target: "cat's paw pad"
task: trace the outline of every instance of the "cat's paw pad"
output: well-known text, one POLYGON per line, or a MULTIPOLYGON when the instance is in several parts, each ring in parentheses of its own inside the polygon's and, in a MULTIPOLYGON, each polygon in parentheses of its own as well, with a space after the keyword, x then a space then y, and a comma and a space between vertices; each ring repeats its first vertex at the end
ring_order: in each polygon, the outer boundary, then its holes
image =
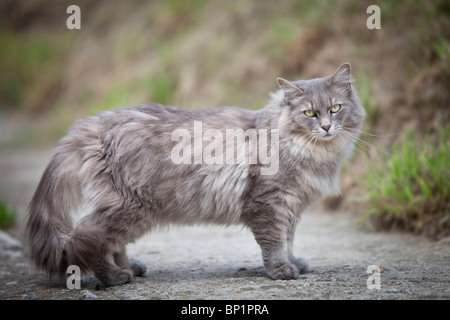
POLYGON ((300 258, 296 258, 290 262, 296 265, 300 274, 306 273, 309 269, 309 266, 305 259, 300 258))
POLYGON ((145 273, 147 269, 146 265, 143 263, 137 260, 133 260, 131 261, 131 265, 130 267, 133 272, 134 276, 143 276, 145 273))
POLYGON ((267 270, 268 275, 271 279, 278 280, 286 280, 297 279, 299 276, 299 271, 298 271, 296 266, 292 264, 288 263, 287 263, 280 266, 274 267, 267 270))

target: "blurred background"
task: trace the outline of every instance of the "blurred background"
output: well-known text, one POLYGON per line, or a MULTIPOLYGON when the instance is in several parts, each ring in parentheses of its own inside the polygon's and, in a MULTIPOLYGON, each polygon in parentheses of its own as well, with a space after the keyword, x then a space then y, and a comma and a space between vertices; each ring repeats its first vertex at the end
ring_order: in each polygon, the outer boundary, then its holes
POLYGON ((14 231, 22 225, 27 205, 55 145, 75 120, 106 109, 152 102, 191 108, 201 108, 231 105, 257 110, 267 104, 270 92, 277 90, 276 77, 294 80, 325 76, 333 73, 340 64, 347 61, 352 64, 354 85, 368 114, 361 139, 355 147, 355 153, 342 169, 342 197, 324 200, 321 205, 324 210, 353 213, 360 226, 371 229, 398 230, 420 234, 435 239, 450 235, 450 157, 449 153, 450 1, 305 1, 301 0, 215 1, 198 0, 130 1, 0 0, 0 227, 14 231), (368 5, 377 4, 381 11, 381 29, 369 30, 366 25, 368 5), (81 29, 69 30, 65 24, 70 15, 65 10, 74 3, 81 8, 81 29))

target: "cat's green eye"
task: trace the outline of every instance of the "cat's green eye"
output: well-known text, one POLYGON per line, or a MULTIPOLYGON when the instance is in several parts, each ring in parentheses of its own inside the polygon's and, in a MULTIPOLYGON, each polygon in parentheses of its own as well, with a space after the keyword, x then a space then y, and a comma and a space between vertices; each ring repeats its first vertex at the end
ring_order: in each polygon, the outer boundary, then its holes
POLYGON ((317 115, 316 114, 313 110, 308 110, 304 111, 304 114, 309 117, 313 117, 317 115))
POLYGON ((337 113, 341 108, 341 104, 336 104, 332 106, 330 110, 332 113, 337 113))

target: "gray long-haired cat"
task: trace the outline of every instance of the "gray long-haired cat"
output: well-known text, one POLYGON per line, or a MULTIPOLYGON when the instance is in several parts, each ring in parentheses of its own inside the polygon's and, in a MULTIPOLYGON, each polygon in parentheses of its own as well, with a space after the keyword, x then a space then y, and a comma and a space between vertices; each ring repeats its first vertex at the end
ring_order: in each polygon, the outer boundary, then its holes
POLYGON ((96 277, 106 285, 121 285, 145 273, 147 267, 138 261, 128 259, 124 246, 157 227, 170 224, 216 223, 226 225, 241 223, 250 229, 261 248, 264 265, 268 276, 273 279, 295 279, 309 267, 304 260, 293 256, 294 232, 300 213, 314 201, 331 194, 339 193, 339 172, 342 161, 350 152, 362 126, 365 114, 351 85, 351 64, 345 63, 340 66, 334 74, 323 78, 292 82, 278 78, 281 90, 272 95, 270 103, 263 110, 253 111, 229 107, 206 110, 188 110, 153 104, 100 112, 97 116, 78 121, 60 142, 43 175, 29 207, 27 230, 31 259, 51 276, 65 276, 68 265, 77 265, 83 271, 93 271, 96 277), (89 213, 74 226, 71 215, 81 208, 89 213))

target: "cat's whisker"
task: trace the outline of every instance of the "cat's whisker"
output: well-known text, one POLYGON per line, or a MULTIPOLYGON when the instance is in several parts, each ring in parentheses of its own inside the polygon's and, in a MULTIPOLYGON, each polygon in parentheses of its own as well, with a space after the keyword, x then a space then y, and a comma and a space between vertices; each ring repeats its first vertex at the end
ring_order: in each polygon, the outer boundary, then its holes
POLYGON ((304 138, 304 141, 299 145, 295 144, 295 150, 288 146, 283 146, 282 153, 280 153, 280 156, 285 156, 289 157, 288 165, 284 168, 283 172, 286 173, 296 167, 301 160, 306 158, 310 156, 312 152, 306 153, 310 144, 316 140, 317 138, 311 135, 305 134, 298 138, 304 138))
POLYGON ((340 131, 340 135, 341 134, 352 140, 352 141, 356 143, 356 146, 360 146, 366 149, 364 150, 368 152, 368 148, 371 147, 375 148, 376 151, 387 155, 391 154, 383 148, 370 143, 356 136, 353 136, 351 133, 343 131, 340 131))
POLYGON ((343 127, 344 130, 349 131, 356 134, 366 136, 377 138, 389 137, 396 136, 400 135, 400 133, 382 134, 376 134, 365 131, 361 129, 352 128, 348 127, 343 127))
POLYGON ((309 151, 308 157, 309 157, 311 156, 318 139, 320 138, 316 136, 315 135, 314 140, 312 147, 310 149, 310 153, 309 151))
POLYGON ((361 144, 356 144, 355 141, 354 137, 350 137, 346 136, 341 132, 342 133, 338 133, 338 137, 345 143, 343 144, 354 144, 356 150, 362 154, 366 154, 368 151, 368 146, 361 144))
POLYGON ((312 152, 312 148, 310 151, 308 148, 310 147, 311 143, 313 143, 317 138, 313 136, 310 136, 309 140, 308 138, 308 142, 305 147, 303 151, 302 149, 302 157, 305 158, 309 158, 312 152), (307 151, 309 150, 309 152, 307 151))
POLYGON ((313 151, 315 147, 318 140, 317 136, 314 142, 314 145, 312 146, 311 153, 313 151))
POLYGON ((283 158, 287 158, 286 161, 286 163, 290 164, 288 166, 284 166, 283 171, 283 173, 287 173, 291 168, 296 159, 296 157, 294 156, 292 148, 287 145, 286 143, 282 143, 280 146, 280 155, 279 153, 280 160, 283 158))
POLYGON ((295 159, 292 153, 292 150, 287 146, 282 145, 282 148, 280 154, 280 159, 286 157, 287 157, 286 162, 286 163, 290 164, 288 166, 284 166, 283 171, 284 175, 285 174, 289 171, 292 166, 292 163, 295 162, 295 159))
POLYGON ((290 164, 289 163, 288 169, 290 169, 295 168, 300 160, 306 158, 305 155, 305 150, 310 143, 314 137, 311 135, 303 135, 308 137, 305 139, 301 145, 295 147, 299 148, 296 150, 300 153, 300 157, 294 157, 290 164), (305 146, 305 148, 302 147, 305 146), (306 143, 306 147, 305 145, 306 143))
POLYGON ((339 131, 337 134, 339 139, 340 138, 343 142, 344 144, 349 142, 348 141, 339 131))
POLYGON ((302 150, 302 147, 306 144, 310 142, 313 137, 312 135, 309 135, 306 140, 302 141, 304 142, 299 146, 298 145, 298 149, 302 150))
POLYGON ((355 138, 355 141, 358 145, 362 145, 366 147, 371 147, 375 148, 375 150, 384 154, 389 155, 390 153, 383 148, 370 143, 359 138, 355 138))

